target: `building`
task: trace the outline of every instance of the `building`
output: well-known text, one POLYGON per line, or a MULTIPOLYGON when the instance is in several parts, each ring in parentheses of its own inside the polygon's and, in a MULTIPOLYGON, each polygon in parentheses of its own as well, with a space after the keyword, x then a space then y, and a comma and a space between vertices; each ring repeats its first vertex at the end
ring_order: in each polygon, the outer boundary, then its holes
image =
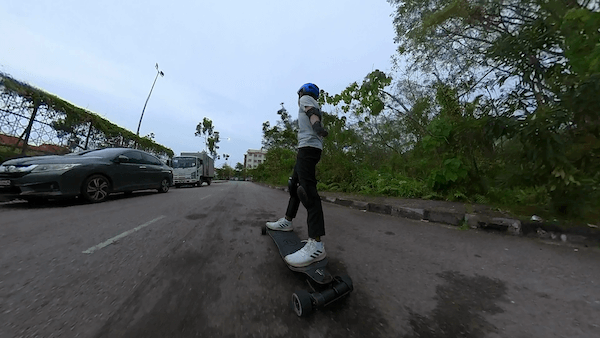
POLYGON ((252 169, 257 167, 257 166, 265 161, 266 157, 266 150, 260 149, 261 150, 252 149, 248 149, 247 153, 244 156, 244 168, 252 169))

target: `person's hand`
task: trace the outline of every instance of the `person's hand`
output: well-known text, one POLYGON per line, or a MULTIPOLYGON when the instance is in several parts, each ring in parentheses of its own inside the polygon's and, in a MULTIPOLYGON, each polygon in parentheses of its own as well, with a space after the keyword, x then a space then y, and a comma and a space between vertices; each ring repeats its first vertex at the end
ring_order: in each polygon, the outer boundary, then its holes
POLYGON ((328 132, 323 126, 322 126, 320 121, 317 121, 312 125, 313 129, 317 134, 318 136, 323 137, 327 137, 329 133, 328 132))

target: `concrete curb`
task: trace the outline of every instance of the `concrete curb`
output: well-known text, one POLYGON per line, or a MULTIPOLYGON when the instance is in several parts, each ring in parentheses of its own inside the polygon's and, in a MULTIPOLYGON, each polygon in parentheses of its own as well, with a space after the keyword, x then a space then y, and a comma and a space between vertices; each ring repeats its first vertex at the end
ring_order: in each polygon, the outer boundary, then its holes
MULTIPOLYGON (((450 225, 503 233, 515 236, 531 237, 559 242, 567 242, 580 245, 589 246, 597 246, 600 242, 600 233, 591 235, 584 233, 569 233, 549 223, 529 221, 523 221, 518 219, 508 218, 501 218, 487 217, 483 215, 443 210, 413 208, 351 200, 333 197, 321 196, 322 201, 367 212, 371 212, 398 217, 450 225)), ((287 191, 287 187, 280 187, 268 186, 271 188, 287 191)))
POLYGON ((522 233, 520 220, 505 218, 485 218, 479 215, 429 209, 402 207, 358 201, 328 197, 320 197, 323 201, 365 211, 406 218, 444 224, 459 226, 466 224, 473 229, 479 228, 505 231, 513 235, 521 235, 522 233))

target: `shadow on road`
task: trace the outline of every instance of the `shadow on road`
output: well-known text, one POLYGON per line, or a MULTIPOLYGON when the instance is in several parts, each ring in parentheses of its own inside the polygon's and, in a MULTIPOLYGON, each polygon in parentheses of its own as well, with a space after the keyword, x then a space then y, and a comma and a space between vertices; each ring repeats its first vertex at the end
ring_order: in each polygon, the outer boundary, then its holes
MULTIPOLYGON (((59 208, 90 204, 92 204, 79 197, 71 198, 47 199, 28 201, 20 199, 15 199, 4 202, 0 202, 0 208, 11 209, 30 209, 53 208, 59 208)), ((108 199, 104 203, 111 201, 126 200, 126 199, 157 194, 156 190, 149 190, 145 191, 141 191, 130 193, 118 193, 109 195, 108 199)))

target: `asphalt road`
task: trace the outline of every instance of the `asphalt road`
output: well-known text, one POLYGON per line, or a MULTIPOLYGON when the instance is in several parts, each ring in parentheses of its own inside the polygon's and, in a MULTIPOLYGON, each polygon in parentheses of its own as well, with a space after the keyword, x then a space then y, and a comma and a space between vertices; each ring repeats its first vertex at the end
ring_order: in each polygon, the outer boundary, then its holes
MULTIPOLYGON (((324 238, 332 273, 350 275, 356 288, 347 298, 317 311, 308 318, 298 318, 289 306, 293 290, 308 288, 302 275, 290 271, 282 261, 271 238, 260 234, 262 223, 282 217, 287 202, 288 193, 247 182, 224 182, 198 188, 172 189, 169 193, 139 192, 131 196, 115 195, 107 202, 93 205, 71 201, 32 206, 26 203, 0 204, 0 337, 407 337, 570 337, 600 337, 600 249, 551 244, 536 240, 456 228, 364 212, 332 204, 324 204, 327 234, 324 238)), ((301 237, 306 237, 305 212, 302 207, 294 224, 301 237)))

